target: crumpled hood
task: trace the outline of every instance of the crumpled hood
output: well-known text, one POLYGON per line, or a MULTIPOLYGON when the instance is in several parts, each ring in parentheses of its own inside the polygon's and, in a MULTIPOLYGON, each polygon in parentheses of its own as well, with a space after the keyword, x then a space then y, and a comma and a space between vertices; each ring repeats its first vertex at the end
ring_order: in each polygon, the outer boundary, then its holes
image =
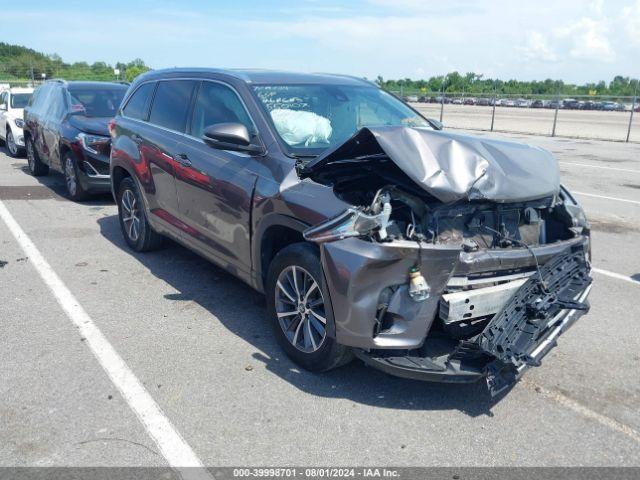
POLYGON ((69 117, 69 123, 73 126, 86 133, 98 135, 109 136, 108 123, 111 118, 107 117, 88 117, 81 115, 73 115, 69 117))
POLYGON ((434 197, 445 203, 450 203, 462 199, 478 200, 482 199, 498 202, 509 202, 526 201, 558 194, 560 187, 558 162, 551 153, 543 149, 524 144, 421 128, 393 126, 363 128, 343 144, 321 155, 304 166, 302 174, 310 174, 331 168, 332 163, 364 156, 383 154, 387 156, 410 178, 434 197))

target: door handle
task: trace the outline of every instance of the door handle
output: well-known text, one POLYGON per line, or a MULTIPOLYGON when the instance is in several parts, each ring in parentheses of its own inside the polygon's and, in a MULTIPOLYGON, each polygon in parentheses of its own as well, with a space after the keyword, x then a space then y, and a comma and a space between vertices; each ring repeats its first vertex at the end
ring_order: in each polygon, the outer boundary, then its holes
POLYGON ((132 134, 131 137, 132 141, 138 144, 142 143, 143 140, 142 137, 136 134, 132 134))
POLYGON ((174 158, 177 162, 186 167, 191 167, 192 163, 189 159, 186 153, 181 153, 176 155, 175 154, 174 158))

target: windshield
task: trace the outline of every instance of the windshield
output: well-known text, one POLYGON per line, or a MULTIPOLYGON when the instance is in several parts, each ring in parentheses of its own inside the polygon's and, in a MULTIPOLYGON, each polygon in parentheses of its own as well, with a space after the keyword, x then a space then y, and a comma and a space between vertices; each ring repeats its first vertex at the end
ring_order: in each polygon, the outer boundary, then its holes
POLYGON ((114 117, 117 110, 126 92, 127 87, 123 85, 122 87, 98 88, 77 88, 69 87, 71 106, 71 112, 79 113, 88 117, 114 117))
POLYGON ((16 109, 22 109, 26 107, 32 95, 31 93, 15 93, 11 95, 10 102, 11 108, 16 109))
POLYGON ((429 123, 413 110, 391 95, 375 87, 363 86, 317 85, 261 85, 253 87, 257 96, 270 115, 277 132, 292 154, 315 155, 328 148, 342 144, 362 127, 381 126, 399 126, 430 127, 429 123))

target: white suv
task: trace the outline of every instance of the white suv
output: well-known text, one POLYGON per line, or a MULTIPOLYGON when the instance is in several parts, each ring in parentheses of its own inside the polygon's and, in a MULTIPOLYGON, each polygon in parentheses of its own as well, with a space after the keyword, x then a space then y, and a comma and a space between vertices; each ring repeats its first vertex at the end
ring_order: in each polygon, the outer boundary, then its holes
POLYGON ((23 131, 24 124, 23 115, 23 109, 28 104, 33 92, 33 88, 10 88, 0 92, 0 142, 5 141, 9 155, 15 157, 22 153, 25 147, 23 131))

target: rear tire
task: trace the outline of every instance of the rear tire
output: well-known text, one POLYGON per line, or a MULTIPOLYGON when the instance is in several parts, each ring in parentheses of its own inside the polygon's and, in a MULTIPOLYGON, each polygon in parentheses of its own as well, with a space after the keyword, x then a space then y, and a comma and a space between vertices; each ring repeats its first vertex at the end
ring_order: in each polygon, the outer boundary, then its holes
POLYGON ((144 206, 140 192, 137 185, 130 176, 121 181, 118 192, 117 199, 119 218, 122 233, 129 247, 138 252, 145 252, 154 250, 160 247, 163 240, 163 236, 154 231, 148 222, 144 206))
POLYGON ((28 165, 30 173, 35 177, 47 175, 49 172, 49 166, 45 164, 41 161, 31 138, 27 138, 26 143, 28 165))
POLYGON ((81 201, 86 199, 89 195, 87 191, 82 186, 79 180, 77 161, 73 153, 68 150, 63 157, 63 169, 68 197, 74 201, 81 201))
POLYGON ((266 287, 267 308, 272 320, 276 337, 283 350, 294 362, 304 369, 315 372, 327 371, 349 363, 353 357, 351 349, 338 343, 331 332, 335 332, 335 322, 328 292, 317 249, 306 243, 298 243, 286 247, 276 255, 269 268, 266 287))

